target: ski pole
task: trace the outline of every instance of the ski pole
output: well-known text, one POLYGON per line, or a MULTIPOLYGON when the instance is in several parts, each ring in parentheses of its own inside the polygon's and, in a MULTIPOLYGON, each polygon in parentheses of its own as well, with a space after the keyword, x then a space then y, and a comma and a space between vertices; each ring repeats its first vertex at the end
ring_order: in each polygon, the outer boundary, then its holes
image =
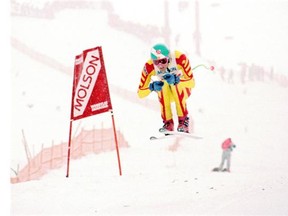
POLYGON ((208 67, 208 66, 204 64, 201 64, 197 65, 193 68, 191 69, 193 70, 197 69, 199 67, 204 67, 206 69, 213 71, 214 70, 214 66, 212 66, 208 67))
MULTIPOLYGON (((207 65, 203 64, 200 64, 196 65, 193 69, 192 67, 192 71, 198 68, 199 67, 204 67, 205 69, 213 71, 215 69, 214 66, 212 66, 208 67, 207 65)), ((162 74, 153 76, 151 77, 153 78, 151 78, 153 82, 156 81, 158 81, 163 80, 163 76, 167 73, 162 74)), ((182 74, 182 72, 180 71, 176 72, 177 73, 173 72, 172 73, 172 74, 176 74, 177 76, 181 76, 182 74)))

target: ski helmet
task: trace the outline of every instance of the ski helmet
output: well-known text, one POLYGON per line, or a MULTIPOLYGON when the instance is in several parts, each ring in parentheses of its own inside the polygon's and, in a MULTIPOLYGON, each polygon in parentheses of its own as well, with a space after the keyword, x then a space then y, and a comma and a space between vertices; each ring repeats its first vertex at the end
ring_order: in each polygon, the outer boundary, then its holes
POLYGON ((151 59, 154 60, 166 58, 170 57, 169 56, 170 51, 169 50, 166 45, 159 43, 155 45, 154 45, 151 50, 151 59))

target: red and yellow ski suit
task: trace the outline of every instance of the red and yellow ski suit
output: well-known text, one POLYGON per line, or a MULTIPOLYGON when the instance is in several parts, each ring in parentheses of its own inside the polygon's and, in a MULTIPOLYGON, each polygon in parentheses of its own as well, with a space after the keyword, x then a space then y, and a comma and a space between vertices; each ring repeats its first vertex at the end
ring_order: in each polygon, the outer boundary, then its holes
MULTIPOLYGON (((191 90, 195 84, 192 71, 189 60, 185 55, 179 51, 175 51, 170 54, 170 60, 168 66, 170 73, 181 73, 180 80, 178 84, 174 85, 170 85, 164 80, 162 80, 164 83, 162 90, 157 92, 159 101, 161 106, 161 116, 164 122, 173 119, 171 107, 171 103, 175 102, 177 114, 179 118, 189 115, 186 104, 186 99, 191 95, 191 90)), ((145 63, 143 70, 138 90, 138 95, 141 99, 147 96, 152 92, 149 88, 149 84, 153 81, 152 78, 154 76, 159 77, 162 73, 153 63, 152 58, 145 63)))

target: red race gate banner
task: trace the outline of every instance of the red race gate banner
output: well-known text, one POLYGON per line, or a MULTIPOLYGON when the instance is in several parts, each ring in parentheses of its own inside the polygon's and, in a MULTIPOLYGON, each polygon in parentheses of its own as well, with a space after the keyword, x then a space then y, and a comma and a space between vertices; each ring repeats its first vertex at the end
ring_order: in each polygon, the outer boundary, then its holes
POLYGON ((71 111, 69 137, 67 159, 67 170, 66 177, 69 177, 70 158, 72 125, 73 121, 87 117, 105 112, 110 111, 112 120, 115 143, 117 155, 119 171, 119 174, 122 175, 122 171, 121 166, 119 150, 114 118, 112 107, 104 62, 102 51, 102 47, 96 47, 90 49, 84 50, 82 54, 76 56, 74 66, 74 73, 72 94, 71 111))
POLYGON ((109 89, 106 74, 102 51, 102 47, 96 47, 90 49, 84 50, 83 53, 75 57, 74 73, 73 90, 72 94, 71 119, 75 120, 83 118, 112 110, 112 106, 110 98, 109 89))

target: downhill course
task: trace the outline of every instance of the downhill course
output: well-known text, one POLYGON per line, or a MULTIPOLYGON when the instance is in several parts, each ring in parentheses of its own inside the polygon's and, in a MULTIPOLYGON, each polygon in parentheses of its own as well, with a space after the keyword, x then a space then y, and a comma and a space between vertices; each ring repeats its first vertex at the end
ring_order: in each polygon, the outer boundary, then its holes
MULTIPOLYGON (((236 35, 234 41, 215 41, 220 35, 213 35, 211 31, 219 25, 221 31, 224 20, 215 15, 235 7, 224 1, 218 6, 208 1, 200 4, 202 8, 203 43, 203 56, 207 53, 207 58, 195 56, 192 48, 186 47, 192 67, 201 64, 209 65, 208 58, 215 59, 215 70, 211 71, 201 67, 194 70, 196 85, 188 102, 189 114, 193 120, 193 133, 203 139, 193 139, 185 137, 172 137, 168 139, 148 140, 152 136, 159 136, 158 130, 162 125, 159 111, 154 107, 145 104, 142 99, 137 98, 137 90, 143 65, 149 56, 149 48, 151 44, 128 32, 114 28, 110 25, 107 10, 100 7, 90 8, 65 8, 56 12, 53 18, 44 18, 24 16, 11 16, 11 35, 12 125, 10 150, 11 154, 10 167, 16 169, 25 165, 27 160, 20 131, 24 130, 29 146, 34 156, 42 146, 50 146, 52 140, 57 143, 68 139, 74 57, 87 48, 102 46, 117 130, 121 130, 130 147, 120 149, 123 176, 119 176, 115 151, 88 155, 80 159, 71 161, 70 178, 65 178, 66 166, 51 171, 40 179, 17 184, 11 184, 11 215, 287 215, 288 176, 287 172, 288 160, 288 132, 288 93, 286 88, 266 78, 262 81, 249 79, 248 74, 246 82, 241 82, 238 63, 245 54, 237 38, 246 39, 245 32, 242 36, 237 28, 231 28, 236 35), (231 136, 237 147, 232 153, 231 173, 211 172, 212 168, 220 164, 221 154, 221 142, 231 136), (223 69, 219 65, 229 60, 229 67, 235 68, 234 72, 233 83, 223 79, 223 69), (209 17, 204 14, 215 14, 214 18, 222 20, 209 29, 206 22, 209 17), (240 52, 232 52, 232 48, 240 52)), ((247 63, 257 61, 266 65, 274 62, 283 62, 283 51, 288 44, 283 43, 278 54, 271 57, 279 45, 266 44, 271 58, 267 64, 267 53, 255 50, 261 43, 256 40, 246 40, 246 46, 251 57, 247 63)), ((75 131, 78 126, 87 129, 111 126, 109 114, 105 113, 75 122, 75 131)), ((124 13, 120 3, 114 2, 115 12, 128 23, 133 21, 145 24, 145 15, 132 19, 133 11, 124 13)), ((178 45, 191 44, 185 33, 179 30, 182 37, 178 45)), ((272 36, 277 33, 282 20, 273 20, 276 29, 272 36)), ((156 94, 152 94, 147 99, 158 104, 156 94)), ((278 0, 277 9, 280 4, 286 9, 288 5, 278 0)), ((246 20, 238 19, 242 28, 250 16, 246 20)), ((245 7, 244 3, 238 2, 239 10, 245 7)), ((286 34, 278 34, 280 40, 286 38, 286 34)), ((278 63, 274 69, 285 68, 278 63)), ((285 13, 277 18, 285 20, 285 13)), ((178 29, 174 22, 170 22, 173 28, 178 29)), ((192 8, 180 15, 186 16, 192 8)), ((155 37, 152 42, 164 39, 155 37)), ((265 11, 260 7, 259 16, 265 11)), ((260 34, 255 28, 254 36, 260 34)), ((271 5, 267 1, 264 6, 271 5)))

